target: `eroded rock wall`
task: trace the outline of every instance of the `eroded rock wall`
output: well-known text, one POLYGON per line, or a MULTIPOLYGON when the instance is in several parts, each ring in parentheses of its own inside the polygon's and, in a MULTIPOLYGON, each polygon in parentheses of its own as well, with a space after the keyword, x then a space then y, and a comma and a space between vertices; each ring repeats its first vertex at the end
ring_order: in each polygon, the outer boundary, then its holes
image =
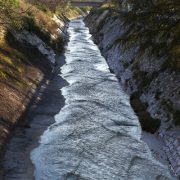
MULTIPOLYGON (((167 65, 169 61, 167 56, 159 57, 157 55, 153 54, 150 47, 145 48, 142 42, 133 40, 127 42, 122 40, 125 36, 129 38, 132 24, 124 21, 124 18, 114 11, 106 9, 107 10, 102 10, 92 11, 85 21, 90 30, 95 43, 98 45, 103 55, 106 59, 110 68, 117 76, 125 89, 131 96, 131 100, 138 104, 139 100, 143 104, 150 117, 145 119, 142 113, 143 118, 142 127, 145 123, 144 130, 151 132, 155 132, 161 136, 165 143, 165 149, 168 159, 171 163, 173 171, 178 175, 180 175, 180 150, 179 152, 180 144, 180 129, 178 125, 179 121, 180 100, 179 96, 180 80, 180 74, 178 71, 171 68, 167 65), (176 145, 172 144, 176 141, 176 145)), ((169 37, 166 42, 171 41, 169 37)))

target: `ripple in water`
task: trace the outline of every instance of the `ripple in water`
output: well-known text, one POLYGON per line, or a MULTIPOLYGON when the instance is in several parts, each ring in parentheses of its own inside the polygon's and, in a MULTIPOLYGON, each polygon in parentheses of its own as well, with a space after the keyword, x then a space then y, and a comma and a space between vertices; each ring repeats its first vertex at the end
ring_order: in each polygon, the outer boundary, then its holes
POLYGON ((139 180, 160 179, 172 179, 169 173, 168 168, 158 162, 153 158, 149 149, 145 143, 140 140, 141 130, 138 120, 131 107, 130 108, 129 97, 122 89, 116 77, 110 73, 108 66, 97 47, 92 41, 88 30, 81 19, 70 21, 69 31, 70 38, 65 55, 66 59, 66 63, 62 68, 62 76, 70 84, 62 89, 63 94, 66 100, 66 105, 56 117, 56 123, 50 126, 44 133, 41 138, 39 147, 33 150, 31 154, 31 158, 36 168, 35 174, 36 180, 43 180, 84 179, 101 180, 106 179, 110 180, 129 179, 139 180))

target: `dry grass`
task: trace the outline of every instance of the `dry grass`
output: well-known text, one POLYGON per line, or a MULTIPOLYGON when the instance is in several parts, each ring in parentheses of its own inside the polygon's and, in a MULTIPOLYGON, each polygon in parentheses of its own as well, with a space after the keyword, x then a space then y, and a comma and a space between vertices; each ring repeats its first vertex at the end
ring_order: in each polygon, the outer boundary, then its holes
POLYGON ((27 11, 27 13, 23 15, 28 19, 32 19, 37 27, 40 27, 38 28, 48 32, 52 34, 56 33, 56 31, 58 27, 58 25, 52 20, 53 14, 50 10, 44 11, 36 6, 31 4, 26 1, 28 0, 21 0, 19 5, 22 12, 23 11, 27 11))
MULTIPOLYGON (((41 62, 36 62, 36 56, 32 63, 32 59, 28 58, 28 55, 22 53, 18 50, 10 46, 6 40, 7 27, 1 25, 0 28, 0 148, 5 141, 7 137, 12 126, 17 123, 17 122, 24 112, 26 108, 32 97, 32 89, 36 88, 42 79, 44 74, 34 63, 38 63, 42 66, 41 62)), ((17 11, 24 12, 23 14, 21 28, 28 27, 26 25, 38 28, 43 37, 43 32, 48 32, 48 34, 56 35, 58 26, 52 19, 54 13, 47 9, 45 10, 41 7, 37 5, 32 4, 27 0, 19 0, 19 5, 17 11)), ((76 8, 69 8, 66 12, 69 17, 74 16, 78 16, 81 12, 76 8)), ((15 29, 15 26, 10 27, 15 29)))
MULTIPOLYGON (((8 134, 10 127, 16 123, 21 116, 25 110, 32 96, 32 87, 35 87, 39 82, 42 76, 42 72, 34 66, 29 63, 27 58, 24 55, 8 45, 7 43, 3 38, 3 36, 1 36, 0 45, 0 147, 5 140, 8 134)), ((1 28, 1 35, 4 33, 1 28)))

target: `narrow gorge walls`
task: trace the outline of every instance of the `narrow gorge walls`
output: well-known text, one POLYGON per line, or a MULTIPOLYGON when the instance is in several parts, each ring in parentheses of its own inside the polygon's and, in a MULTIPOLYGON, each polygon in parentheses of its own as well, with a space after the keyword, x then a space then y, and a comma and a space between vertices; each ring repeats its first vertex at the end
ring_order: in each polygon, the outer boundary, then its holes
MULTIPOLYGON (((87 17, 85 21, 90 30, 94 41, 99 47, 104 57, 105 57, 112 72, 114 72, 127 92, 131 95, 131 103, 139 117, 143 130, 153 133, 159 134, 163 139, 168 159, 171 163, 173 171, 180 176, 180 139, 179 141, 180 133, 179 122, 180 99, 179 97, 180 81, 179 65, 177 57, 178 53, 169 55, 178 44, 176 41, 178 34, 178 29, 174 30, 172 25, 172 32, 159 28, 158 22, 163 24, 164 27, 166 23, 165 15, 159 15, 160 20, 156 20, 157 16, 156 14, 150 17, 146 15, 147 11, 142 13, 130 11, 134 8, 127 9, 124 4, 123 9, 115 7, 111 8, 103 7, 93 11, 87 17)), ((167 23, 173 23, 175 27, 178 17, 178 15, 172 21, 167 23)))
POLYGON ((55 117, 55 123, 50 126, 41 137, 39 146, 31 151, 31 159, 35 166, 35 179, 49 179, 56 180, 73 179, 105 180, 144 179, 174 179, 171 175, 167 166, 161 164, 155 160, 146 144, 141 139, 141 129, 138 119, 130 105, 129 96, 123 90, 114 74, 110 73, 108 66, 105 60, 102 56, 98 48, 93 42, 90 34, 82 19, 78 19, 70 22, 68 31, 70 36, 66 49, 65 56, 66 63, 61 68, 61 75, 69 84, 62 88, 62 94, 65 99, 65 105, 55 117))

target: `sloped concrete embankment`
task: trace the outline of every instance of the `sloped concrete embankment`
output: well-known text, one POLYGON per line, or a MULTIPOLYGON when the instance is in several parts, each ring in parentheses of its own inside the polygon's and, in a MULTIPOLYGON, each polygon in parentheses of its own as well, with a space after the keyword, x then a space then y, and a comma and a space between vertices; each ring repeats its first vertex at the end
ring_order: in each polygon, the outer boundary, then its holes
MULTIPOLYGON (((31 105, 38 102, 38 97, 41 93, 41 89, 46 88, 47 84, 53 73, 57 64, 56 61, 56 50, 63 51, 63 47, 65 42, 67 38, 67 34, 66 32, 68 24, 68 20, 64 16, 60 17, 54 16, 52 20, 58 25, 57 33, 55 35, 47 32, 43 33, 40 29, 32 27, 32 25, 27 23, 27 27, 22 30, 18 31, 13 30, 8 32, 6 36, 6 39, 9 49, 13 51, 12 59, 14 64, 12 64, 10 60, 6 58, 10 65, 2 63, 2 66, 6 68, 4 72, 4 69, 3 69, 0 80, 1 87, 0 100, 1 104, 0 109, 0 149, 3 153, 4 145, 11 133, 15 126, 24 118, 31 105)), ((7 51, 1 50, 5 57, 9 55, 7 51)))
POLYGON ((59 112, 64 105, 65 100, 61 93, 61 88, 67 85, 67 82, 60 76, 61 70, 61 66, 65 63, 63 54, 56 58, 56 66, 54 70, 54 73, 50 75, 48 79, 42 85, 35 102, 31 106, 20 124, 16 128, 12 133, 12 137, 10 141, 6 147, 6 152, 3 159, 2 168, 3 170, 2 175, 4 179, 34 179, 34 166, 31 161, 30 156, 31 151, 36 147, 37 147, 39 142, 39 138, 47 128, 49 126, 55 122, 54 116, 59 112))
POLYGON ((165 57, 159 58, 150 52, 152 52, 150 48, 143 49, 141 42, 132 41, 129 43, 124 43, 121 40, 124 35, 128 36, 130 24, 124 22, 123 18, 110 10, 101 10, 97 11, 93 11, 86 17, 85 21, 91 32, 94 41, 99 47, 103 55, 106 59, 110 69, 115 73, 125 89, 131 96, 131 104, 139 117, 141 123, 142 129, 151 133, 155 133, 155 136, 161 138, 163 142, 163 148, 166 153, 166 157, 170 163, 173 171, 177 176, 180 175, 180 149, 179 128, 178 123, 180 103, 179 99, 180 75, 178 71, 172 69, 167 65, 169 60, 165 57))

